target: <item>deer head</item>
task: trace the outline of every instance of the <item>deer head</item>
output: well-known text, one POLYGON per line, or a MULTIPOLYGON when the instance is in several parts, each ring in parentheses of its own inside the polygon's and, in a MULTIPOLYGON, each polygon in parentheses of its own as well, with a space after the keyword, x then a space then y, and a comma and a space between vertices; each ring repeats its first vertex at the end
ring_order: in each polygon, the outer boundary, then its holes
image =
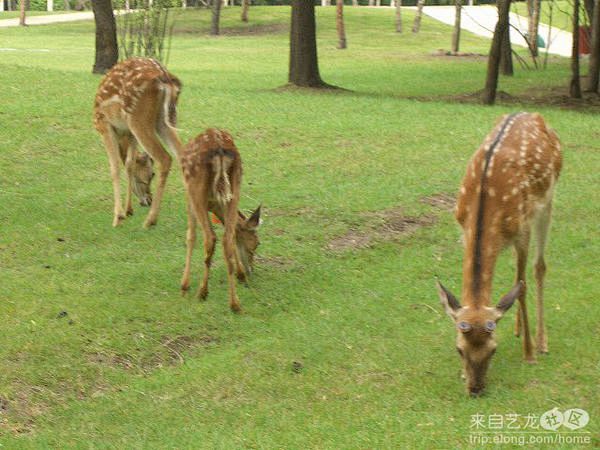
MULTIPOLYGON (((468 391, 471 396, 479 396, 485 387, 485 378, 491 359, 495 352, 497 345, 494 333, 498 322, 519 296, 524 283, 519 282, 510 292, 503 297, 495 307, 485 306, 462 306, 453 294, 438 281, 437 285, 439 297, 443 307, 455 325, 457 333, 456 348, 461 358, 463 365, 463 375, 466 381, 468 391)), ((483 305, 488 303, 479 303, 483 305)))
POLYGON ((136 155, 133 164, 133 173, 132 184, 133 192, 139 200, 141 206, 150 206, 152 202, 151 186, 151 182, 154 176, 153 161, 147 153, 140 153, 136 155))
POLYGON ((251 274, 253 266, 255 253, 260 242, 258 236, 257 230, 260 225, 261 206, 259 206, 248 219, 240 212, 240 220, 238 221, 236 233, 236 244, 241 263, 242 263, 246 274, 251 274))

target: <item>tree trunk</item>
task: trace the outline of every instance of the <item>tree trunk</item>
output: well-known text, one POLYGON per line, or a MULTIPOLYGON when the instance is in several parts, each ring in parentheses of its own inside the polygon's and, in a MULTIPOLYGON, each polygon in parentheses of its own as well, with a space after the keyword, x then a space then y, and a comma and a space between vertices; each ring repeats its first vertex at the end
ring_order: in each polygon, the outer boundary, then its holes
POLYGON ((359 0, 353 0, 352 5, 355 6, 359 6, 358 1, 359 0))
POLYGON ((500 56, 502 44, 502 40, 508 27, 508 20, 510 4, 510 0, 498 0, 498 12, 499 18, 497 23, 495 29, 489 54, 486 81, 482 97, 483 104, 493 105, 495 101, 498 81, 500 56))
POLYGON ((570 83, 570 96, 573 98, 581 98, 580 74, 579 53, 579 18, 580 0, 574 0, 573 21, 573 31, 572 46, 571 65, 572 77, 570 83))
POLYGON ((92 0, 92 6, 95 20, 96 32, 96 45, 95 63, 93 67, 93 73, 104 73, 110 69, 118 60, 118 48, 116 32, 116 25, 111 0, 92 0))
POLYGON ((220 0, 213 0, 212 9, 212 15, 211 28, 210 35, 219 35, 220 11, 221 13, 222 1, 220 0))
POLYGON ((250 0, 242 0, 242 7, 241 20, 244 22, 248 22, 248 13, 250 0))
POLYGON ((462 4, 461 0, 455 0, 455 17, 454 28, 452 38, 452 45, 451 52, 456 55, 459 51, 460 42, 461 20, 462 8, 462 4))
POLYGON ((599 88, 600 74, 600 0, 595 0, 593 12, 591 44, 591 51, 589 63, 588 85, 587 90, 593 92, 598 92, 599 88))
POLYGON ((541 0, 527 0, 528 14, 528 41, 530 52, 534 58, 538 56, 538 47, 537 45, 541 5, 541 0))
POLYGON ((25 0, 20 0, 20 10, 19 25, 22 26, 26 26, 26 16, 25 9, 26 11, 25 4, 25 0))
POLYGON ((418 0, 417 5, 417 11, 414 19, 412 31, 414 33, 418 33, 420 29, 421 20, 422 16, 422 11, 425 1, 426 0, 418 0))
POLYGON ((401 16, 402 8, 402 0, 396 0, 396 32, 401 33, 402 33, 402 14, 401 16))
POLYGON ((336 7, 336 25, 338 36, 338 44, 337 49, 343 49, 347 48, 347 44, 344 25, 343 12, 343 0, 337 0, 336 7))
POLYGON ((512 56, 512 51, 510 39, 510 23, 508 23, 506 30, 503 36, 501 47, 500 66, 500 70, 503 75, 510 76, 514 75, 512 56))
POLYGON ((292 0, 290 44, 289 83, 299 86, 306 87, 328 87, 322 80, 319 73, 317 52, 316 37, 315 7, 313 2, 302 0, 292 0))

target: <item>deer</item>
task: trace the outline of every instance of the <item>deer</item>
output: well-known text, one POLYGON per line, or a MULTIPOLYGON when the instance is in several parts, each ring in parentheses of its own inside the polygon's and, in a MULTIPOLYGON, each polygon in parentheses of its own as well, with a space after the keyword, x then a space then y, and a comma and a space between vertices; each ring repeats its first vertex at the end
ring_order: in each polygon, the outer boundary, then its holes
POLYGON ((546 272, 544 256, 551 218, 554 188, 563 165, 558 137, 539 114, 522 112, 502 117, 470 160, 458 194, 455 217, 463 232, 464 251, 461 302, 437 279, 436 283, 441 304, 457 329, 456 348, 462 361, 463 373, 469 395, 480 396, 485 388, 487 370, 497 347, 495 332, 497 323, 518 299, 519 307, 516 314, 515 335, 523 334, 523 353, 526 363, 536 363, 530 332, 526 302, 526 270, 530 238, 533 233, 536 243, 534 268, 537 288, 537 322, 536 343, 538 353, 548 353, 548 348, 544 317, 544 279, 546 272), (516 284, 495 306, 491 306, 492 281, 497 258, 503 249, 509 246, 514 246, 516 257, 516 284))
POLYGON ((156 60, 147 58, 131 58, 118 63, 109 70, 99 84, 94 104, 94 126, 101 136, 108 155, 114 195, 113 227, 117 226, 129 215, 133 214, 131 196, 132 190, 139 199, 142 206, 151 206, 144 223, 145 229, 156 224, 168 174, 172 164, 172 155, 178 158, 183 146, 175 130, 176 116, 176 106, 182 85, 179 79, 168 71, 156 60), (119 171, 120 167, 119 159, 125 165, 128 183, 125 211, 121 202, 119 171), (154 175, 153 166, 154 162, 158 167, 158 179, 156 194, 153 199, 150 190, 150 183, 154 175), (143 148, 145 155, 137 152, 137 143, 143 148), (171 154, 166 151, 161 141, 167 146, 171 154))
POLYGON ((232 136, 228 132, 218 129, 210 128, 191 140, 184 148, 180 159, 186 195, 187 213, 186 253, 185 264, 181 282, 181 288, 183 295, 189 290, 192 255, 196 239, 196 229, 199 222, 203 233, 204 245, 204 276, 197 293, 198 299, 207 299, 209 274, 216 243, 216 235, 208 216, 209 212, 213 213, 224 226, 223 244, 229 289, 229 306, 232 311, 241 312, 241 305, 237 294, 235 275, 239 281, 245 282, 252 271, 255 253, 259 243, 257 231, 260 224, 261 205, 248 217, 238 210, 242 176, 242 163, 240 154, 234 143, 232 136))

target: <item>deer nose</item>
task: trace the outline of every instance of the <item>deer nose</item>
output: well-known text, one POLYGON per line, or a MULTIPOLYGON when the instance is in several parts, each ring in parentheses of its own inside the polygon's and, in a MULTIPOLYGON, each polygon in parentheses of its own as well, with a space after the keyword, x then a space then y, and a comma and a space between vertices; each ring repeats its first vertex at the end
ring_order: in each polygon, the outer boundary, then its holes
POLYGON ((469 395, 474 398, 477 397, 481 396, 483 392, 483 386, 476 386, 472 387, 469 387, 469 395))

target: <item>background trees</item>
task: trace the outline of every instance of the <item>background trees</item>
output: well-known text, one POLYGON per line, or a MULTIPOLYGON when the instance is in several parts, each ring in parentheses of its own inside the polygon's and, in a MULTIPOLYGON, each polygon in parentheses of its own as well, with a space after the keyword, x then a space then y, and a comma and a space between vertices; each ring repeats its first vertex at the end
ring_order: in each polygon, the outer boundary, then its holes
POLYGON ((95 57, 95 62, 93 68, 93 73, 104 73, 112 67, 118 60, 118 49, 115 18, 113 12, 113 8, 111 0, 93 0, 92 5, 96 28, 95 57))

